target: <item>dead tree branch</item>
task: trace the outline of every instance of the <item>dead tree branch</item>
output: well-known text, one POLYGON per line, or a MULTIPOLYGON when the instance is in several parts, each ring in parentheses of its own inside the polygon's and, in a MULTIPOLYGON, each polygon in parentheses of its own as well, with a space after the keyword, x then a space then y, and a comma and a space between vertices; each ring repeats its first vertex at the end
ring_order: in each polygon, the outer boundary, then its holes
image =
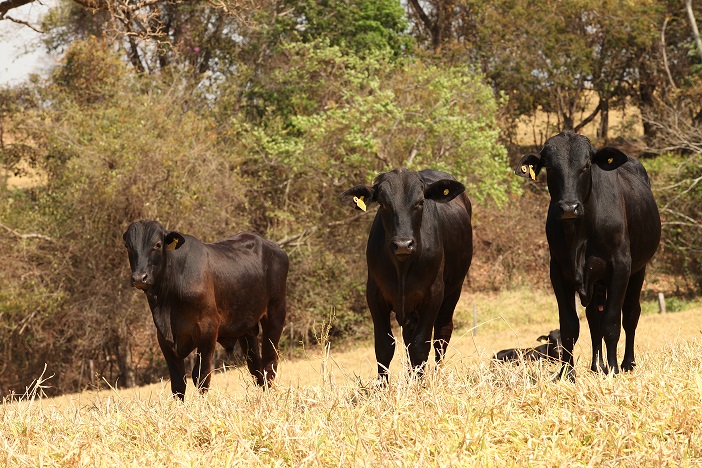
POLYGON ((43 234, 35 233, 29 233, 23 234, 3 224, 0 224, 0 227, 4 229, 11 234, 19 238, 23 239, 27 239, 36 238, 46 240, 52 242, 56 241, 52 238, 43 234))

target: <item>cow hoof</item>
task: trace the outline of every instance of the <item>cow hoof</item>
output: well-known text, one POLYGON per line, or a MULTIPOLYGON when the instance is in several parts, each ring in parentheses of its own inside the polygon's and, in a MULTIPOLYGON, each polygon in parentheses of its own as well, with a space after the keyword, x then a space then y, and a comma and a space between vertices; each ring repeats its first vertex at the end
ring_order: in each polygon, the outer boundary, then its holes
POLYGON ((621 365, 621 370, 625 372, 629 372, 633 371, 637 364, 633 361, 629 362, 625 361, 623 361, 621 365))
POLYGON ((594 366, 590 368, 592 372, 602 374, 607 375, 610 373, 608 368, 607 366, 599 367, 594 366))
POLYGON ((389 387, 389 379, 387 375, 383 375, 374 380, 372 386, 377 390, 387 390, 389 387))

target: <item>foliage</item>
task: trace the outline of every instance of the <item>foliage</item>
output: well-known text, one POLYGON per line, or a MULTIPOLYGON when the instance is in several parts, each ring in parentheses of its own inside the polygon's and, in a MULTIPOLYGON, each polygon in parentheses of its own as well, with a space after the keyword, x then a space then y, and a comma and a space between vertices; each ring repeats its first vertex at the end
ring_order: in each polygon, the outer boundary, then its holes
POLYGON ((92 36, 84 41, 76 41, 70 47, 64 57, 65 64, 57 70, 54 80, 55 84, 60 87, 76 101, 82 104, 92 104, 99 103, 113 96, 118 89, 119 84, 125 79, 125 68, 117 55, 110 51, 107 43, 92 36))
POLYGON ((303 42, 314 42, 326 37, 331 45, 339 47, 347 51, 362 55, 376 51, 389 50, 396 56, 409 52, 412 46, 411 38, 406 32, 408 24, 400 3, 394 0, 327 0, 323 1, 311 0, 294 0, 288 2, 295 13, 280 20, 298 23, 294 28, 288 27, 284 29, 297 30, 303 42))
POLYGON ((596 91, 600 101, 597 111, 603 111, 602 105, 625 105, 626 97, 637 97, 640 77, 639 68, 642 52, 658 41, 657 31, 650 26, 662 22, 664 10, 658 2, 632 2, 628 1, 596 2, 588 0, 551 1, 535 3, 526 0, 491 2, 479 0, 467 2, 476 28, 468 34, 471 42, 470 52, 482 65, 486 73, 497 88, 510 95, 509 109, 512 116, 529 115, 539 108, 557 114, 559 128, 580 128, 576 116, 581 115, 588 104, 586 90, 591 89, 596 91))
POLYGON ((379 172, 401 166, 416 170, 427 167, 447 170, 468 183, 470 196, 480 201, 490 198, 500 203, 505 201, 505 182, 509 173, 506 163, 506 151, 497 141, 499 134, 495 119, 498 107, 491 90, 481 82, 481 77, 456 67, 442 68, 425 64, 416 59, 394 62, 384 53, 364 58, 344 54, 340 49, 316 44, 291 44, 286 48, 287 62, 262 83, 260 105, 277 118, 265 120, 270 131, 261 136, 261 148, 275 160, 289 165, 303 177, 318 177, 319 173, 328 173, 338 185, 357 183, 360 179, 369 181, 379 172))
POLYGON ((702 289, 702 246, 701 240, 702 221, 699 208, 702 203, 702 155, 698 154, 680 156, 672 153, 664 153, 654 160, 647 160, 646 165, 649 175, 654 181, 653 188, 661 211, 663 230, 663 254, 667 258, 666 267, 672 273, 684 273, 685 277, 692 281, 696 290, 702 289))

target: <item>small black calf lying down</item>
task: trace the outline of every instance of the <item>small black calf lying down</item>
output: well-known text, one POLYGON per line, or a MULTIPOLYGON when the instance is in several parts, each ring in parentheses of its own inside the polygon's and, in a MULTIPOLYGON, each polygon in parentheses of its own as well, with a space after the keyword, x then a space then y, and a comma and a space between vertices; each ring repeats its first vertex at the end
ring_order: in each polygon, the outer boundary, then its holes
POLYGON ((556 329, 551 331, 548 335, 541 336, 536 340, 544 344, 533 348, 521 349, 508 349, 497 352, 493 359, 497 361, 518 361, 522 359, 532 361, 543 359, 557 362, 561 360, 562 354, 562 346, 560 330, 556 329))

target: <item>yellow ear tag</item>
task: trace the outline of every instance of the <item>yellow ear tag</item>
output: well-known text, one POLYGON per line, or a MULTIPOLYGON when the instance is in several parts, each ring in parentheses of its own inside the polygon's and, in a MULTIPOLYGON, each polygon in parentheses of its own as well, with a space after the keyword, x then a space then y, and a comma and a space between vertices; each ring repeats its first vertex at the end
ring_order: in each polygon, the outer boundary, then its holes
POLYGON ((531 165, 529 165, 529 172, 531 179, 535 181, 536 179, 535 171, 533 170, 533 166, 531 165))
POLYGON ((610 158, 607 160, 608 164, 612 164, 613 162, 613 158, 610 158))
POLYGON ((353 200, 360 209, 365 212, 366 210, 366 205, 364 202, 364 198, 363 196, 361 197, 354 197, 353 200))
POLYGON ((443 192, 444 197, 445 196, 449 195, 449 189, 445 189, 443 192))
POLYGON ((175 250, 178 243, 178 239, 176 238, 175 237, 171 243, 167 245, 166 249, 169 250, 175 250))
POLYGON ((521 172, 523 173, 527 173, 528 169, 526 165, 522 165, 521 168, 521 172))

